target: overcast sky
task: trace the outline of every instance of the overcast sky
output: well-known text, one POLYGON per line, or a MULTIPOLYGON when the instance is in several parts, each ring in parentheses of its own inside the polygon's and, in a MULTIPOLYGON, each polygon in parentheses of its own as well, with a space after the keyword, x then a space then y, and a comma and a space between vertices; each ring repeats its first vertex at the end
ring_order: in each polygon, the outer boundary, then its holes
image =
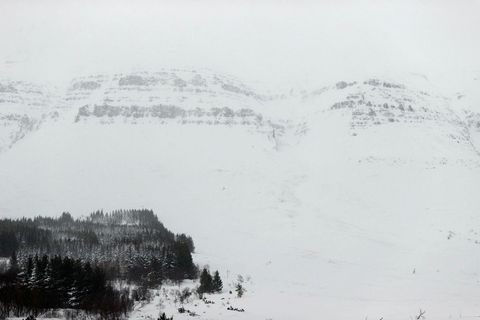
POLYGON ((326 79, 348 79, 366 76, 394 76, 399 73, 421 73, 436 79, 454 77, 458 79, 466 78, 470 80, 480 74, 480 1, 445 1, 337 1, 118 1, 41 1, 1 0, 0 5, 0 70, 3 76, 56 81, 69 78, 75 75, 93 73, 158 69, 163 67, 206 68, 237 75, 242 79, 272 83, 320 82, 326 79))

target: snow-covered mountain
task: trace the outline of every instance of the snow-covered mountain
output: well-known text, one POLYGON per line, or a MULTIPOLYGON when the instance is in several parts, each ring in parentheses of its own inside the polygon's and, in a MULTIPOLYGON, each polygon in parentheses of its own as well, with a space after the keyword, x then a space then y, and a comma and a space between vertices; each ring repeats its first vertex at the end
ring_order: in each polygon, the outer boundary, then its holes
MULTIPOLYGON (((399 161, 424 153, 427 159, 449 158, 460 149, 468 153, 478 153, 477 133, 479 129, 480 113, 474 111, 474 106, 458 102, 465 96, 450 97, 408 86, 404 84, 373 79, 347 82, 343 81, 313 90, 302 90, 264 94, 236 79, 208 72, 172 69, 154 73, 142 72, 127 74, 99 75, 74 79, 64 93, 52 88, 16 81, 3 81, 0 87, 3 128, 1 150, 6 150, 30 132, 38 128, 43 121, 57 118, 61 113, 65 121, 74 124, 96 123, 107 124, 119 123, 130 124, 182 124, 244 126, 269 134, 278 142, 284 135, 290 138, 305 135, 307 131, 322 129, 321 121, 331 122, 330 117, 338 117, 341 125, 348 123, 348 128, 342 135, 355 136, 359 141, 369 131, 368 139, 375 138, 375 143, 366 143, 372 147, 383 141, 379 157, 386 156, 397 157, 399 161), (399 151, 397 155, 390 154, 391 149, 399 150, 400 145, 392 143, 391 138, 416 141, 416 152, 412 152, 412 144, 407 142, 408 149, 399 151), (427 145, 418 144, 420 136, 427 145), (399 131, 393 135, 388 131, 399 131), (432 139, 441 143, 432 143, 432 139)), ((375 153, 368 149, 366 157, 375 157, 375 153)), ((462 154, 460 160, 475 161, 477 157, 465 159, 462 154)), ((354 145, 364 148, 365 144, 354 141, 354 145)))
POLYGON ((0 152, 4 151, 31 132, 37 129, 41 123, 48 119, 54 119, 58 116, 56 96, 47 87, 26 82, 4 80, 0 82, 0 152))
MULTIPOLYGON (((220 268, 226 282, 233 281, 236 273, 251 276, 246 295, 240 302, 247 312, 230 316, 247 319, 318 319, 319 315, 337 319, 368 318, 408 319, 418 313, 419 307, 434 319, 456 319, 476 313, 480 305, 475 297, 479 290, 478 231, 480 201, 477 195, 480 185, 480 106, 472 99, 440 93, 412 82, 366 78, 340 81, 313 89, 296 88, 278 92, 266 91, 233 78, 209 72, 171 69, 158 72, 100 75, 74 79, 65 92, 45 86, 5 81, 1 81, 0 209, 3 215, 55 215, 66 210, 78 215, 101 209, 151 207, 167 225, 192 235, 196 242, 198 260, 220 268)), ((224 319, 225 315, 212 307, 209 318, 224 319)))

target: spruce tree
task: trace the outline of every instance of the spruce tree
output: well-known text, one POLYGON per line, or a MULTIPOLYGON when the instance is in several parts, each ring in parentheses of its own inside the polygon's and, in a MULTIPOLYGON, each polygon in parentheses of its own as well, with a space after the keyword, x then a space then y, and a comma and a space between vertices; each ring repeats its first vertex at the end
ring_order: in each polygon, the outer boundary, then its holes
POLYGON ((195 272, 195 268, 189 247, 188 243, 180 241, 176 241, 173 247, 176 259, 175 263, 176 267, 176 273, 174 277, 178 279, 182 279, 186 278, 193 279, 195 272))
POLYGON ((212 287, 213 285, 213 291, 216 292, 221 292, 223 288, 223 283, 220 277, 218 270, 216 271, 215 272, 213 278, 212 287))
POLYGON ((22 271, 18 275, 21 284, 26 287, 29 287, 30 283, 29 283, 33 270, 34 266, 33 259, 30 255, 27 259, 26 264, 22 271))
POLYGON ((16 253, 16 251, 13 251, 11 256, 10 259, 10 263, 9 267, 11 271, 17 272, 19 267, 18 265, 18 261, 16 253))
POLYGON ((213 291, 213 280, 211 275, 207 269, 205 268, 204 268, 201 274, 200 279, 200 285, 198 289, 198 292, 201 293, 209 293, 213 291))

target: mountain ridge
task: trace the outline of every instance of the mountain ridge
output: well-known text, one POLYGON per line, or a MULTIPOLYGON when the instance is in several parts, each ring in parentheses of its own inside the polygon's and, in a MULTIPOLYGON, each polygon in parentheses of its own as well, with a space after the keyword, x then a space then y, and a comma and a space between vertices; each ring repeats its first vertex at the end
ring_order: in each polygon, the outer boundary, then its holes
POLYGON ((478 156, 479 151, 480 114, 464 104, 456 104, 463 97, 449 98, 418 89, 413 89, 404 84, 372 78, 361 81, 340 81, 316 90, 293 90, 271 94, 261 93, 231 76, 223 76, 210 72, 201 73, 194 70, 167 69, 157 72, 143 72, 95 75, 73 79, 65 93, 59 92, 17 81, 1 81, 0 86, 0 117, 4 127, 0 147, 0 154, 11 148, 14 144, 38 129, 46 123, 58 121, 74 122, 97 121, 104 124, 116 122, 135 124, 149 123, 154 124, 167 124, 173 121, 182 124, 213 125, 243 125, 263 132, 276 146, 297 143, 305 133, 315 126, 309 119, 318 118, 320 114, 339 113, 350 122, 350 128, 346 134, 356 136, 369 129, 402 123, 406 131, 416 127, 424 127, 427 133, 464 146, 478 156))

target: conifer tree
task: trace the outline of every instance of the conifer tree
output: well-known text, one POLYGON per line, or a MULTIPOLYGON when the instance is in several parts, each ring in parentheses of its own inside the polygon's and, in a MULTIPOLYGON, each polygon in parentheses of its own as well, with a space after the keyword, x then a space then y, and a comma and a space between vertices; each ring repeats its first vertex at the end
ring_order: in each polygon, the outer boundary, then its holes
POLYGON ((25 266, 22 271, 18 274, 19 282, 20 283, 24 286, 29 288, 29 284, 30 278, 32 274, 34 266, 32 257, 30 255, 27 259, 25 266))
POLYGON ((221 292, 223 288, 223 283, 220 277, 218 270, 214 272, 213 280, 212 284, 213 288, 212 288, 214 292, 221 292))
POLYGON ((201 274, 200 279, 200 285, 198 289, 198 292, 201 293, 209 293, 213 291, 213 280, 211 275, 207 269, 208 268, 204 268, 201 274))
POLYGON ((13 251, 11 256, 10 259, 10 267, 9 265, 10 270, 12 270, 16 272, 18 269, 18 261, 16 251, 13 251))

